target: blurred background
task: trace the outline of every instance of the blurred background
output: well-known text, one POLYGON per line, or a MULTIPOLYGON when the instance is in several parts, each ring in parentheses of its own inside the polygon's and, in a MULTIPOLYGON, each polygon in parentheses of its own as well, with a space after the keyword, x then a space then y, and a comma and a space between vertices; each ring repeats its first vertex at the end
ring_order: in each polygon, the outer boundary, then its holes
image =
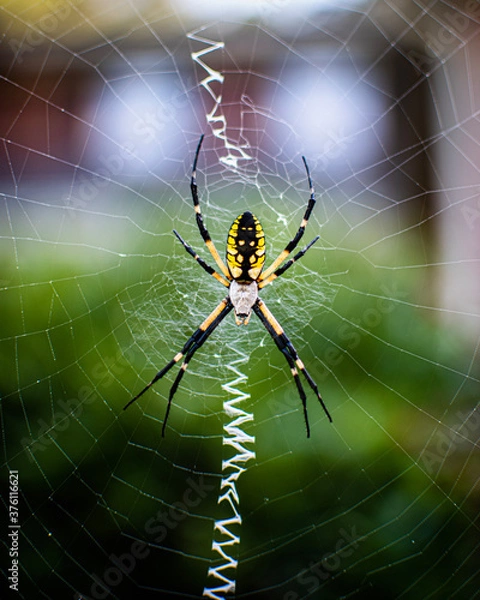
MULTIPOLYGON (((0 247, 2 484, 7 485, 9 470, 19 470, 20 598, 196 598, 214 584, 207 571, 219 558, 212 551, 214 521, 229 514, 218 502, 223 462, 232 455, 222 440, 229 383, 248 396, 242 405, 254 418, 243 427, 256 441, 247 447, 255 453, 238 482, 242 523, 233 528, 241 541, 230 548, 239 566, 229 571, 239 598, 475 598, 479 590, 478 542, 480 268, 479 3, 472 0, 456 2, 277 0, 191 2, 0 1, 0 247), (285 329, 319 388, 334 420, 330 425, 310 388, 306 391, 312 436, 307 440, 301 404, 287 364, 257 319, 241 329, 228 317, 193 359, 174 400, 164 440, 160 436, 172 373, 124 413, 122 407, 168 362, 224 295, 224 289, 195 264, 171 233, 174 227, 207 262, 212 262, 196 227, 188 181, 199 136, 206 135, 197 170, 204 219, 222 256, 229 224, 248 208, 260 219, 266 232, 268 264, 295 235, 310 193, 301 155, 307 158, 318 197, 304 240, 320 239, 304 258, 261 294, 285 329)), ((11 541, 3 526, 1 571, 8 583, 11 541)), ((3 495, 2 510, 8 516, 9 496, 3 495)))

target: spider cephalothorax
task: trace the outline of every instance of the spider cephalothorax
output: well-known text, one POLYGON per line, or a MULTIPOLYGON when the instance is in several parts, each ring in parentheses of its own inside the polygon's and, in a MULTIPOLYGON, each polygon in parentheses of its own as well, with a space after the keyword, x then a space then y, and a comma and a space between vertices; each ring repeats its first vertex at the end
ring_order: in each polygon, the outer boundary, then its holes
POLYGON ((186 342, 184 346, 163 369, 158 372, 149 384, 123 408, 127 408, 134 402, 177 363, 183 359, 182 365, 170 390, 162 432, 163 437, 173 397, 193 355, 203 344, 229 312, 234 311, 237 325, 248 323, 252 312, 257 315, 288 362, 302 402, 307 433, 307 437, 311 437, 306 405, 306 396, 298 374, 301 371, 320 402, 329 420, 333 421, 320 395, 317 387, 281 326, 258 295, 258 291, 281 275, 304 254, 318 240, 318 236, 292 258, 286 261, 291 252, 295 249, 303 235, 315 202, 314 191, 306 159, 302 156, 307 174, 310 191, 310 196, 306 210, 296 235, 268 268, 264 272, 265 254, 265 236, 263 228, 258 220, 251 212, 247 211, 237 217, 228 231, 226 254, 226 266, 221 258, 204 224, 199 202, 196 178, 196 168, 203 139, 201 135, 194 159, 191 178, 191 190, 198 228, 204 241, 220 271, 219 273, 209 265, 174 231, 176 236, 189 254, 195 258, 202 268, 228 288, 228 294, 186 342))

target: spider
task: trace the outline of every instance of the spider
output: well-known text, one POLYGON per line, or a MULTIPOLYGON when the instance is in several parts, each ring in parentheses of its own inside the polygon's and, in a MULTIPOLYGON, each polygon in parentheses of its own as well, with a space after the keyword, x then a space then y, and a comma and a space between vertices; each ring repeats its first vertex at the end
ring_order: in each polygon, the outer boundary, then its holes
POLYGON ((148 385, 127 403, 124 410, 139 398, 177 363, 183 359, 180 369, 170 389, 162 431, 163 438, 173 397, 193 355, 204 343, 233 308, 237 325, 248 324, 252 311, 256 314, 286 359, 289 366, 302 402, 307 435, 310 438, 310 429, 307 412, 306 397, 299 375, 300 370, 320 402, 327 417, 331 423, 333 421, 323 401, 316 384, 308 372, 282 327, 258 295, 258 291, 279 277, 307 252, 310 247, 318 240, 318 236, 286 262, 284 262, 297 246, 304 232, 315 203, 314 189, 306 159, 302 156, 307 175, 310 193, 306 210, 296 235, 267 269, 263 270, 265 259, 265 235, 261 224, 251 212, 247 211, 237 217, 228 231, 226 254, 226 266, 221 258, 205 226, 200 207, 196 177, 197 164, 204 136, 202 135, 198 143, 193 163, 190 186, 198 229, 220 272, 218 272, 203 260, 182 238, 176 230, 172 231, 187 251, 207 273, 211 275, 228 289, 228 294, 204 321, 187 341, 183 347, 155 376, 148 385))

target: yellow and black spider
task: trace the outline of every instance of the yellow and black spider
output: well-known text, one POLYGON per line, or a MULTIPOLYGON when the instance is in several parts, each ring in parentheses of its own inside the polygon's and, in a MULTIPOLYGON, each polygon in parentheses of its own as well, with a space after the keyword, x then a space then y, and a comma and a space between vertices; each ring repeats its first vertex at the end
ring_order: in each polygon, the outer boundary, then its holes
POLYGON ((235 313, 236 325, 247 324, 253 311, 263 324, 288 362, 302 402, 307 433, 310 438, 310 428, 307 415, 306 396, 299 377, 298 370, 302 372, 311 388, 315 393, 331 423, 332 419, 321 397, 316 384, 311 377, 283 329, 262 300, 258 296, 258 291, 281 275, 308 251, 307 250, 318 240, 319 235, 284 264, 285 260, 296 247, 303 235, 315 202, 314 190, 306 159, 302 157, 306 170, 310 192, 310 196, 306 210, 296 235, 267 269, 263 271, 265 259, 265 235, 259 220, 248 210, 236 218, 228 233, 226 253, 226 266, 221 258, 204 224, 199 202, 196 175, 197 162, 204 136, 202 134, 196 150, 190 184, 197 224, 202 238, 221 272, 220 274, 204 261, 181 237, 174 229, 174 233, 186 250, 199 264, 208 273, 228 288, 228 294, 186 342, 184 346, 163 369, 158 372, 149 384, 123 407, 126 409, 141 396, 176 364, 183 359, 182 365, 170 390, 162 432, 163 438, 173 397, 192 357, 226 316, 233 309, 235 313))

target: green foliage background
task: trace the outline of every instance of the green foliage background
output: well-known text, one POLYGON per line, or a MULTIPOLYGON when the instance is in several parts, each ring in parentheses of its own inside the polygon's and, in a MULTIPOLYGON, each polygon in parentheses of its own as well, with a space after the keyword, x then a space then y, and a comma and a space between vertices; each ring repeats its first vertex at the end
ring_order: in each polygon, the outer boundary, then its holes
MULTIPOLYGON (((254 413, 254 422, 245 429, 256 437, 256 457, 238 483, 243 520, 239 531, 237 597, 324 598, 356 597, 415 598, 474 597, 476 569, 474 555, 478 539, 478 455, 475 450, 478 437, 478 375, 468 340, 431 307, 429 289, 435 273, 423 264, 424 230, 400 228, 390 241, 377 226, 353 238, 346 238, 334 214, 321 229, 322 241, 281 281, 264 290, 264 297, 283 325, 318 384, 335 422, 330 425, 309 390, 307 397, 313 437, 306 439, 301 407, 286 363, 257 322, 239 329, 228 319, 197 354, 175 399, 165 440, 160 435, 170 377, 128 411, 121 411, 125 403, 176 351, 224 292, 181 249, 170 232, 174 226, 197 248, 201 246, 188 199, 164 201, 169 191, 153 189, 151 215, 131 211, 128 219, 116 218, 132 200, 128 195, 101 198, 111 215, 102 217, 97 210, 67 217, 61 207, 37 205, 26 220, 30 205, 12 204, 9 219, 16 238, 1 240, 4 280, 1 324, 3 468, 19 470, 21 495, 21 597, 79 597, 94 597, 93 586, 112 566, 112 557, 131 553, 134 542, 146 543, 147 552, 111 591, 111 597, 200 597, 210 562, 213 521, 223 513, 217 502, 222 459, 228 451, 222 447, 222 385, 233 379, 225 366, 237 358, 235 349, 243 349, 250 357, 241 369, 249 378, 240 388, 252 396, 246 408, 254 413), (146 522, 182 499, 191 479, 214 487, 199 504, 180 517, 161 544, 146 532, 146 522), (345 530, 355 537, 351 551, 332 556, 345 530), (32 217, 41 235, 34 240, 28 230, 32 217)), ((255 207, 278 253, 286 236, 254 195, 237 203, 255 207)), ((214 239, 221 240, 233 215, 220 201, 210 228, 214 239)), ((320 226, 315 216, 306 237, 315 235, 320 226)))

